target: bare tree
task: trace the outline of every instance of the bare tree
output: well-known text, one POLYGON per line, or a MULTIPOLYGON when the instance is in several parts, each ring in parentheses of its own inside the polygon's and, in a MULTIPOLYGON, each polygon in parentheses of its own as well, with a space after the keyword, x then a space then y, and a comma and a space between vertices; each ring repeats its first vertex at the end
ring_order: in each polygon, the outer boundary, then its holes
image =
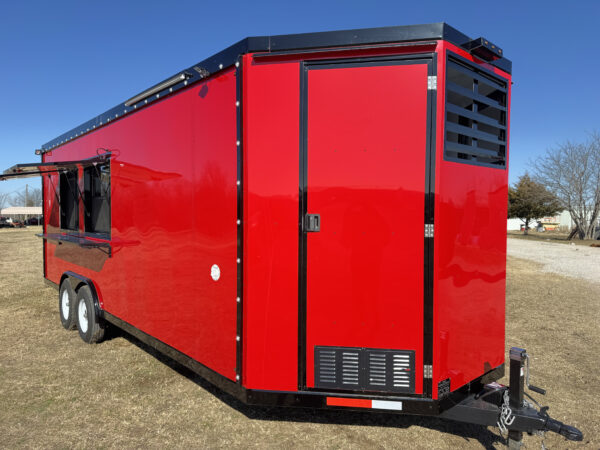
POLYGON ((40 188, 36 188, 30 189, 27 185, 26 188, 23 190, 14 194, 10 201, 13 206, 42 206, 42 193, 40 188))
POLYGON ((9 194, 7 193, 0 193, 0 210, 4 208, 8 203, 9 201, 9 194))
POLYGON ((559 200, 564 208, 570 213, 580 239, 592 239, 594 234, 600 212, 600 133, 594 132, 585 143, 576 143, 568 141, 555 148, 547 150, 545 154, 537 159, 534 163, 535 179, 546 186, 559 200))

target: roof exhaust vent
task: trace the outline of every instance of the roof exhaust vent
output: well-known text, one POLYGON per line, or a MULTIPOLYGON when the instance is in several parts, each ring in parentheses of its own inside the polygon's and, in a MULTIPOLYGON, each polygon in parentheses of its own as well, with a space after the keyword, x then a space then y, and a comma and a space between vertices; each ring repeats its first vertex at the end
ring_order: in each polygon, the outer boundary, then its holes
POLYGON ((493 61, 499 59, 503 57, 503 50, 483 37, 479 37, 462 45, 462 47, 469 51, 472 54, 477 57, 486 61, 493 61))

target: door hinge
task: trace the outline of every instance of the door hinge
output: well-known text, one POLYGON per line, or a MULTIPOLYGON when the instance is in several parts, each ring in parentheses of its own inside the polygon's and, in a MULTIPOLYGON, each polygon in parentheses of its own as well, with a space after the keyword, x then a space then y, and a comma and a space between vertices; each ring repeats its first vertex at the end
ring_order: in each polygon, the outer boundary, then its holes
POLYGON ((424 378, 428 379, 432 379, 432 365, 424 365, 424 378))
POLYGON ((319 232, 320 230, 320 215, 318 214, 306 214, 305 219, 305 232, 319 232))
POLYGON ((437 76, 428 76, 428 90, 437 90, 437 76))
POLYGON ((434 224, 430 223, 432 224, 425 224, 425 238, 433 238, 434 236, 434 224))

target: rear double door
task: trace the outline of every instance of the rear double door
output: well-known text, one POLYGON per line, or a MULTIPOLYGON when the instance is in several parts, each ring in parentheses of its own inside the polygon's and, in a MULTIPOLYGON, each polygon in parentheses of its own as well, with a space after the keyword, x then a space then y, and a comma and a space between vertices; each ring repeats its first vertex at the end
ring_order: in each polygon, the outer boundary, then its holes
POLYGON ((302 97, 301 190, 300 277, 301 333, 300 368, 301 388, 330 389, 408 393, 421 393, 423 388, 424 308, 424 222, 429 160, 429 116, 428 76, 432 67, 430 59, 403 59, 304 64, 302 75, 302 97))

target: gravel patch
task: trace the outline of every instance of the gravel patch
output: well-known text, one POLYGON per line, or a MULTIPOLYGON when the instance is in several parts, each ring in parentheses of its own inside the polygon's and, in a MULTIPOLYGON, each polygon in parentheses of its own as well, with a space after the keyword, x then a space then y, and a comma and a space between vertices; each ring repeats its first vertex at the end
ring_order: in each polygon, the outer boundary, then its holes
POLYGON ((589 247, 572 244, 571 245, 507 238, 507 252, 509 256, 530 260, 534 261, 542 265, 542 271, 552 273, 560 274, 565 276, 583 279, 600 284, 600 248, 589 247))

